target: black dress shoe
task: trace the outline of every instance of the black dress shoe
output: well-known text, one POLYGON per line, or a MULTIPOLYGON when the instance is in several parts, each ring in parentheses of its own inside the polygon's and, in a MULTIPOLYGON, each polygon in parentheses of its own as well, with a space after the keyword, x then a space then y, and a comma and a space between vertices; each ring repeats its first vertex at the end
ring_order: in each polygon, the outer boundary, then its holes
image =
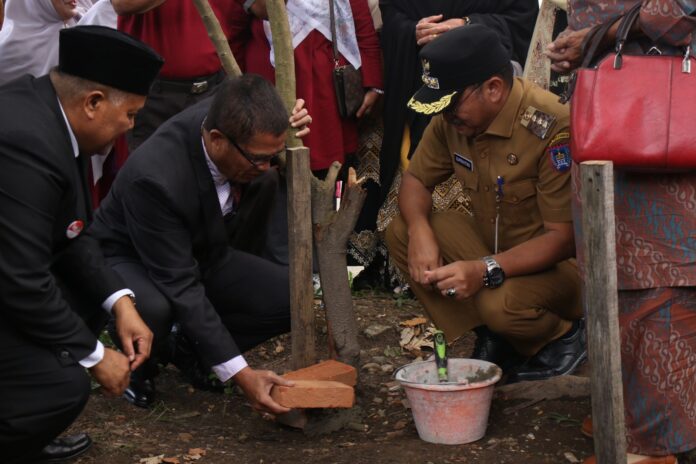
POLYGON ((46 445, 38 457, 32 462, 39 463, 56 463, 66 461, 74 458, 86 452, 92 445, 92 441, 86 433, 81 433, 57 438, 46 445))
POLYGON ((473 329, 477 336, 474 347, 470 358, 490 362, 495 364, 505 371, 520 364, 524 359, 516 351, 509 342, 497 334, 493 332, 485 326, 480 326, 473 329))
POLYGON ((571 374, 587 357, 584 322, 580 320, 574 322, 570 330, 562 337, 546 345, 535 355, 508 376, 507 383, 523 381, 543 380, 555 376, 571 374))
POLYGON ((131 374, 130 382, 123 395, 125 399, 136 406, 148 409, 155 401, 156 393, 154 378, 149 378, 141 373, 137 373, 139 369, 131 374))

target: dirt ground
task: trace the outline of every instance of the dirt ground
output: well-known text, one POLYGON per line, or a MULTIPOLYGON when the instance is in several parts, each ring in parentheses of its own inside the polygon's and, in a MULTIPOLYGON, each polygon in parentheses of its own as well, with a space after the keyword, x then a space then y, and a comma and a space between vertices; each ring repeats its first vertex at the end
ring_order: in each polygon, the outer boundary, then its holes
MULTIPOLYGON (((185 382, 174 367, 168 365, 157 379, 159 397, 154 409, 146 410, 132 406, 122 399, 105 398, 97 389, 72 431, 88 431, 96 445, 76 462, 81 464, 96 463, 117 464, 202 463, 348 463, 352 464, 373 463, 565 463, 580 462, 592 453, 592 442, 579 433, 580 422, 590 411, 589 398, 544 401, 519 409, 524 400, 494 399, 486 436, 476 443, 454 446, 428 444, 419 439, 403 390, 393 384, 392 370, 413 361, 414 355, 402 352, 400 345, 400 322, 422 315, 420 305, 412 300, 400 300, 384 294, 356 296, 354 300, 361 330, 360 340, 363 350, 357 404, 347 428, 330 433, 309 435, 263 418, 252 410, 238 390, 223 394, 196 391, 185 382), (380 324, 384 332, 372 337, 365 336, 363 330, 380 324)), ((285 335, 266 343, 246 355, 251 366, 285 372, 289 365, 289 337, 285 335)), ((317 310, 317 350, 321 360, 327 357, 326 331, 322 311, 317 310)), ((473 346, 473 335, 459 340, 450 347, 451 357, 466 357, 473 346)))

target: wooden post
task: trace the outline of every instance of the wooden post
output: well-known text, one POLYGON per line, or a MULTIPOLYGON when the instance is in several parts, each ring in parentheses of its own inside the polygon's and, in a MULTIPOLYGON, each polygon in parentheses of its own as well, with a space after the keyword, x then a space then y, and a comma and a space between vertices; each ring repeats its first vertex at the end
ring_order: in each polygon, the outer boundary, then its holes
POLYGON ((316 362, 315 345, 315 329, 313 305, 312 265, 311 176, 309 154, 309 149, 305 147, 287 149, 288 205, 288 226, 289 268, 291 323, 292 351, 292 369, 300 369, 316 362))
MULTIPOLYGON (((294 51, 287 12, 285 5, 285 0, 266 0, 266 7, 271 28, 275 65, 276 88, 281 96, 289 114, 294 107, 296 99, 296 79, 294 57, 294 51)), ((297 129, 289 128, 286 143, 288 147, 298 147, 303 145, 301 140, 295 136, 297 129)))
POLYGON ((626 464, 626 449, 623 396, 621 370, 621 342, 619 330, 615 232, 613 163, 604 161, 583 162, 580 167, 581 177, 585 271, 584 280, 584 301, 588 332, 588 351, 591 368, 591 394, 594 446, 597 464, 626 464))
POLYGON ((196 7, 204 23, 208 35, 215 47, 217 53, 224 69, 227 75, 234 77, 241 75, 241 71, 231 51, 226 37, 223 32, 218 19, 209 4, 208 0, 193 0, 196 7))

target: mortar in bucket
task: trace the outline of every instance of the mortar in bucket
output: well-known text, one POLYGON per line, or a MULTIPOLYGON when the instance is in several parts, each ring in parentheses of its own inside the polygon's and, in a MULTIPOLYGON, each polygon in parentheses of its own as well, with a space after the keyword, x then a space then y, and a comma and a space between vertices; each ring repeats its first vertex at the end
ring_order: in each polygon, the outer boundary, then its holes
POLYGON ((397 370, 395 377, 401 384, 407 395, 419 436, 423 441, 439 444, 465 444, 481 439, 485 434, 493 394, 494 384, 502 377, 502 370, 495 364, 480 360, 460 358, 451 358, 447 361, 450 381, 442 383, 438 381, 437 369, 435 361, 425 361, 408 364, 397 370))

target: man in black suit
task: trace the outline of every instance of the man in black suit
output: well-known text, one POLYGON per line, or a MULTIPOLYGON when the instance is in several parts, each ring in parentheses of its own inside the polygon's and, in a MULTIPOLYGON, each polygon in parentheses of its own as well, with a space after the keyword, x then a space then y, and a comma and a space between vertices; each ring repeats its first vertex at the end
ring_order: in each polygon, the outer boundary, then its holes
MULTIPOLYGON (((139 311, 154 334, 153 354, 160 350, 175 321, 197 357, 202 360, 207 373, 211 369, 222 383, 232 377, 257 409, 277 413, 288 411, 270 399, 269 391, 274 384, 288 385, 286 381, 272 372, 250 369, 241 353, 266 340, 290 329, 288 268, 258 256, 263 247, 258 239, 266 236, 265 225, 273 199, 266 195, 277 174, 270 164, 284 150, 288 118, 282 102, 272 85, 259 76, 247 75, 225 81, 212 99, 201 102, 167 121, 130 156, 98 211, 89 233, 100 241, 108 262, 138 296, 139 311)), ((154 398, 153 367, 145 366, 134 373, 126 398, 138 406, 147 407, 154 398)), ((311 122, 300 99, 289 121, 297 128, 311 122)), ((298 135, 309 132, 305 127, 298 135)))
POLYGON ((61 30, 59 66, 48 75, 38 78, 24 76, 0 88, 0 460, 5 463, 66 459, 85 451, 92 442, 85 434, 56 439, 79 415, 90 394, 90 381, 85 372, 86 367, 107 394, 120 395, 128 384, 130 370, 139 367, 149 355, 153 335, 133 307, 132 293, 105 263, 97 242, 83 233, 92 216, 86 172, 89 155, 101 152, 133 125, 133 116, 142 107, 150 85, 163 60, 145 45, 113 29, 91 26, 61 30), (115 318, 123 353, 105 347, 96 339, 110 312, 115 318))

